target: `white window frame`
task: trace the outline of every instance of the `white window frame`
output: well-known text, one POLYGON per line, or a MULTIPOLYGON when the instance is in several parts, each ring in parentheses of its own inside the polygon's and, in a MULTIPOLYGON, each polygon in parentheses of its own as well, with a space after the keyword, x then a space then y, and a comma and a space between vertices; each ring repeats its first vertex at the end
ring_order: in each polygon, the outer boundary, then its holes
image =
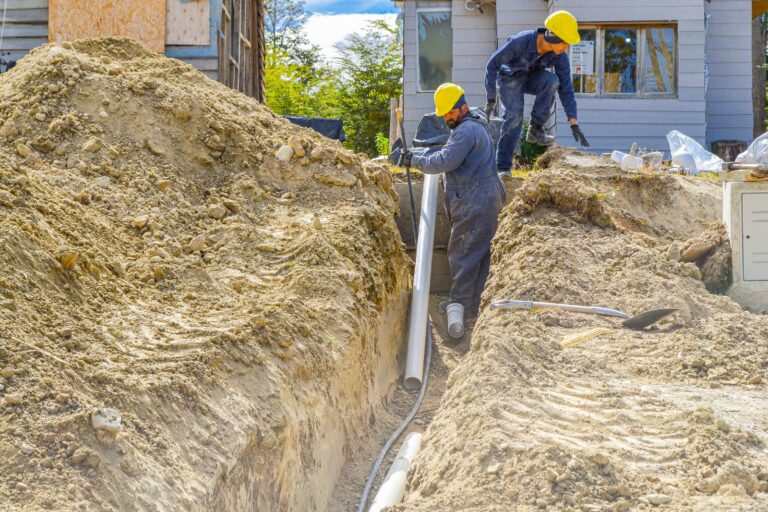
MULTIPOLYGON (((421 89, 420 66, 419 57, 420 53, 419 44, 419 14, 425 12, 447 12, 450 16, 451 29, 453 29, 453 15, 451 5, 447 5, 443 7, 418 7, 416 10, 416 51, 415 56, 416 78, 416 89, 418 93, 433 93, 437 89, 425 90, 421 89)), ((452 82, 453 62, 453 53, 451 56, 452 65, 451 70, 451 75, 448 81, 452 82)), ((453 52, 453 33, 452 31, 451 52, 453 52)))
POLYGON ((653 22, 619 23, 584 23, 580 25, 581 30, 596 30, 595 45, 596 61, 595 65, 596 79, 596 93, 584 93, 576 92, 577 97, 623 99, 677 99, 679 90, 679 29, 677 23, 665 22, 653 22), (604 73, 605 69, 604 53, 605 29, 635 29, 637 33, 636 85, 637 93, 605 93, 605 81, 604 73), (645 79, 646 53, 646 42, 645 31, 652 28, 672 28, 675 32, 675 36, 673 52, 674 64, 674 90, 670 92, 645 92, 645 79))

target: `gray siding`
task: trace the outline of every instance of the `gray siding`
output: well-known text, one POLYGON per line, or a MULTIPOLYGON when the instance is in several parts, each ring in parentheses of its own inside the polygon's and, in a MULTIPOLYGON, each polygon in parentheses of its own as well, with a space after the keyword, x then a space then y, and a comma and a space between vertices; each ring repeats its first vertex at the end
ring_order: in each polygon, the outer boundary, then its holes
POLYGON ((452 4, 453 52, 453 65, 452 80, 464 88, 469 105, 483 107, 486 101, 486 97, 484 81, 484 68, 489 56, 495 51, 497 42, 496 27, 496 9, 491 5, 483 6, 483 12, 466 10, 463 0, 452 4))
MULTIPOLYGON (((19 60, 32 49, 48 43, 48 0, 6 0, 6 21, 0 50, 3 54, 10 53, 1 57, 7 60, 19 60)), ((0 3, 0 11, 2 8, 2 3, 0 3)))
POLYGON ((706 112, 707 129, 706 136, 708 144, 720 139, 736 139, 748 142, 752 140, 753 128, 752 82, 751 38, 752 34, 751 5, 750 0, 713 0, 705 5, 708 18, 706 38, 706 46, 709 75, 706 94, 707 107, 706 112))
MULTIPOLYGON (((554 0, 552 9, 567 9, 575 15, 580 23, 620 22, 678 22, 678 97, 674 99, 654 99, 644 98, 620 99, 596 98, 577 95, 579 123, 589 140, 593 151, 604 152, 615 150, 627 151, 634 142, 644 148, 668 151, 666 134, 675 128, 694 138, 701 143, 705 143, 704 47, 704 0, 678 0, 673 3, 663 0, 554 0)), ((571 147, 575 144, 562 107, 557 101, 557 123, 558 143, 571 147)))
MULTIPOLYGON (((404 2, 403 29, 404 53, 403 100, 404 104, 403 111, 404 128, 406 140, 410 143, 414 135, 420 119, 426 113, 434 111, 433 92, 418 92, 417 81, 417 64, 418 60, 417 47, 418 28, 417 23, 417 8, 421 7, 430 8, 437 7, 451 9, 451 1, 421 0, 409 1, 404 2)), ((457 32, 454 28, 454 39, 457 32)), ((454 65, 456 65, 456 59, 454 55, 454 65)), ((454 50, 457 45, 454 40, 454 50)), ((453 80, 459 79, 454 75, 453 80)))

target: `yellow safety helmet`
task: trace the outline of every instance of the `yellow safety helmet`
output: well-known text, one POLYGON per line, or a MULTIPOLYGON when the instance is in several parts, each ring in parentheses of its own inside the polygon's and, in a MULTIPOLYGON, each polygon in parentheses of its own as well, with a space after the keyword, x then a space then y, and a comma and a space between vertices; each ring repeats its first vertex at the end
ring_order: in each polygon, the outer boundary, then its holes
POLYGON ((444 83, 438 87, 434 94, 435 112, 437 116, 443 116, 452 110, 458 101, 464 94, 464 90, 458 85, 451 83, 444 83))
POLYGON ((580 41, 580 35, 578 31, 578 24, 576 19, 569 11, 561 10, 553 13, 548 16, 545 21, 545 27, 563 41, 569 45, 578 44, 580 41))

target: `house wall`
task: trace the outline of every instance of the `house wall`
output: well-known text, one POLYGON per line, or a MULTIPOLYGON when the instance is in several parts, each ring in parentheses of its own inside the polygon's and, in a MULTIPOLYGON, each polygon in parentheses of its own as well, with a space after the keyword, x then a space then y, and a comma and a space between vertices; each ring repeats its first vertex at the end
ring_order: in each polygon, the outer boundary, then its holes
POLYGON ((484 107, 485 103, 484 70, 486 61, 496 47, 496 11, 492 5, 483 5, 483 12, 466 10, 464 0, 445 1, 441 0, 405 1, 403 10, 404 65, 403 96, 404 106, 403 110, 406 139, 410 144, 422 115, 434 111, 433 92, 418 92, 417 75, 417 39, 418 35, 417 20, 417 8, 443 8, 451 10, 451 20, 453 32, 453 58, 452 81, 462 86, 465 90, 468 103, 472 106, 484 107))
POLYGON ((708 16, 706 40, 707 61, 709 70, 709 76, 706 94, 706 116, 707 128, 706 137, 709 144, 720 139, 733 139, 751 142, 753 133, 752 62, 751 50, 752 44, 752 2, 748 0, 712 0, 704 5, 708 16))
MULTIPOLYGON (((596 98, 577 95, 579 123, 591 145, 590 150, 601 152, 616 150, 628 151, 633 143, 650 150, 668 151, 666 134, 674 128, 704 144, 706 140, 706 113, 704 71, 705 39, 704 26, 704 0, 677 0, 673 3, 666 0, 553 0, 551 10, 566 9, 573 13, 581 23, 622 22, 676 22, 678 29, 678 97, 674 99, 622 98, 596 98)), ((575 145, 565 114, 557 100, 557 123, 558 143, 565 146, 575 145)))
MULTIPOLYGON (((1 56, 7 60, 19 60, 32 49, 48 43, 48 0, 6 0, 6 22, 0 52, 11 54, 1 56)), ((192 65, 213 79, 218 79, 218 59, 216 29, 220 20, 221 10, 221 0, 211 0, 211 38, 212 44, 208 47, 166 46, 166 54, 171 57, 178 58, 192 65)))
POLYGON ((4 54, 8 51, 9 55, 1 55, 4 60, 19 60, 32 49, 48 42, 48 0, 6 0, 6 22, 0 51, 4 54))

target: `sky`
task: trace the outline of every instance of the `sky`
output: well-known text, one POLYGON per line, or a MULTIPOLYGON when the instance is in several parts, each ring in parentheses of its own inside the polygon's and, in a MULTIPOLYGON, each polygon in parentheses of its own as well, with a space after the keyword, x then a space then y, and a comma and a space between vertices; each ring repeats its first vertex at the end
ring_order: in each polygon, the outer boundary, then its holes
POLYGON ((305 27, 308 38, 312 43, 320 46, 326 58, 332 61, 338 54, 333 45, 344 39, 346 35, 356 32, 363 32, 368 22, 373 20, 382 19, 393 25, 398 11, 394 6, 391 0, 305 0, 304 8, 309 12, 313 13, 305 27))

